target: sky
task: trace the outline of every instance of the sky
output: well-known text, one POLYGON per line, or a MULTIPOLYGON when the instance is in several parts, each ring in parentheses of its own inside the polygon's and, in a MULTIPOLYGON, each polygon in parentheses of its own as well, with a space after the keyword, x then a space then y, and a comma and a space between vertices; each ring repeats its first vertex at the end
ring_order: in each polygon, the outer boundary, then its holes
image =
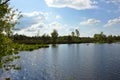
POLYGON ((39 34, 39 36, 43 35, 44 34, 48 34, 50 35, 54 28, 55 29, 58 31, 58 32, 60 36, 66 35, 70 35, 73 30, 74 32, 76 28, 77 29, 80 31, 80 36, 83 37, 91 37, 98 33, 103 32, 107 35, 120 35, 120 0, 31 0, 27 1, 23 0, 11 0, 10 2, 10 6, 15 9, 17 9, 22 12, 23 17, 17 21, 21 22, 15 26, 14 34, 18 33, 19 34, 23 34, 29 36, 35 36, 39 34))

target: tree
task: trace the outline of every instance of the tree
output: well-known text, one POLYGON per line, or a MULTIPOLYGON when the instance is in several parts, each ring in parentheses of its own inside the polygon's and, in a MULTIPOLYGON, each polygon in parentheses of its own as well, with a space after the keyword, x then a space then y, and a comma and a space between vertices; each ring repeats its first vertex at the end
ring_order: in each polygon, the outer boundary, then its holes
POLYGON ((22 18, 21 12, 18 12, 18 9, 15 10, 9 7, 8 2, 11 0, 0 0, 0 30, 1 34, 4 30, 4 32, 7 36, 11 36, 12 35, 12 31, 14 27, 17 23, 17 18, 18 20, 21 16, 22 18))
POLYGON ((5 0, 3 3, 2 0, 0 0, 0 6, 1 6, 8 3, 10 0, 5 0))
POLYGON ((12 41, 9 37, 12 35, 12 31, 15 25, 16 23, 17 25, 17 19, 19 19, 21 17, 20 12, 19 13, 17 9, 15 10, 9 7, 8 2, 11 0, 0 0, 0 50, 1 48, 0 53, 1 54, 7 53, 6 54, 12 51, 13 48, 11 47, 12 45, 12 41))
POLYGON ((50 36, 47 34, 43 34, 41 37, 41 38, 43 42, 44 43, 48 43, 50 39, 50 36))
POLYGON ((102 32, 99 34, 94 34, 94 39, 97 41, 101 42, 105 42, 106 40, 106 35, 102 32))
POLYGON ((71 32, 72 37, 76 36, 75 35, 75 33, 73 32, 71 32))
POLYGON ((71 32, 71 39, 72 37, 71 41, 74 42, 75 38, 75 32, 71 32))
POLYGON ((11 45, 12 41, 12 40, 6 36, 2 34, 0 34, 0 50, 1 48, 0 53, 0 57, 8 54, 8 53, 12 53, 12 49, 13 51, 12 47, 12 43, 11 45))
POLYGON ((54 29, 52 33, 51 34, 51 38, 52 36, 53 43, 57 43, 56 42, 58 35, 58 34, 57 30, 54 29))
POLYGON ((114 39, 112 35, 109 35, 107 38, 108 42, 111 43, 112 43, 114 39))
POLYGON ((80 35, 79 30, 77 29, 74 31, 76 32, 76 36, 79 37, 80 35))
POLYGON ((67 41, 68 39, 68 43, 72 43, 72 36, 68 35, 67 39, 68 37, 67 41))

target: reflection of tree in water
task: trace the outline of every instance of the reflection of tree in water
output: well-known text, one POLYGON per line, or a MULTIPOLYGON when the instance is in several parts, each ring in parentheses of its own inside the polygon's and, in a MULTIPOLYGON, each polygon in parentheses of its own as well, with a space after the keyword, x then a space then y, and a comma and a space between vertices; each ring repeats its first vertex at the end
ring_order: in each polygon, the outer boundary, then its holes
POLYGON ((10 76, 11 72, 13 72, 15 70, 21 70, 21 67, 20 63, 18 63, 20 56, 14 54, 12 55, 7 55, 0 58, 0 62, 1 60, 0 65, 1 70, 0 71, 1 71, 0 73, 1 77, 0 75, 0 80, 2 79, 3 80, 10 80, 10 76))

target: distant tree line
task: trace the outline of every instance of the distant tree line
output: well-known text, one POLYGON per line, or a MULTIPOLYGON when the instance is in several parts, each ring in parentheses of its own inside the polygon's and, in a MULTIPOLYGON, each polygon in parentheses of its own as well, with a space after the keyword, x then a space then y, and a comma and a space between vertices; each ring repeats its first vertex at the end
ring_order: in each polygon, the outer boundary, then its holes
POLYGON ((53 30, 53 32, 51 32, 51 35, 44 34, 41 36, 35 36, 31 37, 23 35, 20 35, 16 34, 12 36, 12 37, 14 41, 14 42, 18 43, 22 44, 20 43, 29 44, 65 44, 69 43, 67 44, 76 43, 107 43, 120 42, 120 36, 113 36, 111 35, 107 36, 102 32, 98 34, 94 34, 94 37, 80 37, 80 33, 78 29, 74 30, 76 31, 72 31, 70 35, 66 36, 59 36, 59 32, 58 34, 57 30, 53 30))
POLYGON ((110 35, 106 36, 102 31, 100 34, 94 34, 94 40, 95 42, 99 42, 104 43, 105 42, 109 43, 116 42, 120 42, 120 36, 116 36, 110 35))

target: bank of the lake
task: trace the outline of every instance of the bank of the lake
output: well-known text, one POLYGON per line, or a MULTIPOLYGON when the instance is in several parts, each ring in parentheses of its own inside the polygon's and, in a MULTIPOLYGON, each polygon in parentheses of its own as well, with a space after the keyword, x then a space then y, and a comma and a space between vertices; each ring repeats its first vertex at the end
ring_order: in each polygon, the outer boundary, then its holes
POLYGON ((47 44, 14 44, 14 50, 17 51, 32 51, 36 49, 42 48, 46 48, 50 46, 47 44))

